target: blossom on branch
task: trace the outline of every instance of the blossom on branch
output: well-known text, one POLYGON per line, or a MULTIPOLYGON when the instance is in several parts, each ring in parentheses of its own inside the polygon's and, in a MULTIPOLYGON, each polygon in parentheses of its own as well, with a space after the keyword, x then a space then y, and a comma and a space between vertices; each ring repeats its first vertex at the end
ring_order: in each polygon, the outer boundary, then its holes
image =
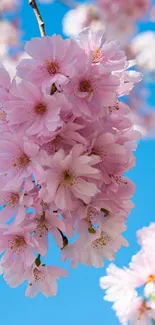
POLYGON ((134 86, 141 78, 141 74, 133 71, 127 71, 129 65, 124 52, 117 41, 107 41, 103 31, 93 33, 87 28, 80 35, 78 39, 64 40, 59 36, 55 35, 32 39, 25 46, 29 57, 22 59, 17 68, 17 75, 12 81, 2 66, 0 70, 0 89, 1 115, 0 132, 1 136, 0 145, 0 178, 1 182, 0 201, 3 208, 0 214, 0 248, 3 255, 1 259, 2 272, 7 283, 11 286, 16 286, 27 280, 29 284, 26 293, 28 297, 33 297, 40 291, 48 297, 55 295, 57 290, 56 281, 60 276, 67 276, 66 271, 58 268, 44 265, 41 260, 43 255, 44 259, 50 249, 49 235, 53 237, 57 245, 61 249, 62 260, 71 259, 71 266, 75 267, 80 262, 88 266, 101 267, 105 259, 114 260, 116 252, 123 246, 129 245, 122 234, 126 228, 125 223, 134 204, 130 200, 134 193, 135 187, 132 181, 123 175, 127 171, 135 165, 135 158, 133 152, 136 148, 136 142, 140 135, 134 128, 130 115, 130 108, 121 101, 121 97, 129 93, 134 86), (78 238, 70 243, 69 238, 73 237, 76 232, 78 238))

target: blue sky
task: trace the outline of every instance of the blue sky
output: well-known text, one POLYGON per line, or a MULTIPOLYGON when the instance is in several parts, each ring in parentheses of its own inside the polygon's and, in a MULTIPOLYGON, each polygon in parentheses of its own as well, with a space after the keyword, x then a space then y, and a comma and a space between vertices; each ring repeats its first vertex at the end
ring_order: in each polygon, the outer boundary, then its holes
MULTIPOLYGON (((41 325, 45 324, 66 325, 118 325, 119 323, 114 313, 111 309, 111 304, 103 301, 103 292, 99 287, 99 277, 105 274, 105 268, 108 264, 107 262, 104 268, 100 269, 88 268, 81 266, 75 269, 69 271, 69 277, 59 281, 59 287, 57 296, 53 298, 47 299, 41 295, 32 300, 24 296, 24 292, 26 283, 16 289, 10 289, 0 277, 1 312, 0 315, 0 323, 7 325, 41 325)), ((126 265, 130 260, 131 256, 138 250, 138 246, 136 242, 136 230, 144 226, 148 225, 150 221, 155 221, 154 203, 155 201, 154 187, 155 183, 155 140, 142 140, 139 144, 136 154, 137 160, 137 166, 128 174, 136 184, 137 188, 134 198, 134 202, 136 206, 129 218, 127 231, 125 235, 130 244, 129 248, 124 248, 119 251, 116 256, 116 264, 120 266, 126 265)), ((46 24, 46 33, 51 36, 53 32, 58 33, 62 32, 61 20, 68 8, 64 5, 56 2, 52 5, 40 5, 41 12, 46 24)), ((27 4, 28 0, 23 0, 24 3, 21 11, 22 19, 22 25, 24 32, 23 37, 24 41, 39 35, 38 27, 31 8, 27 4)), ((59 251, 51 241, 51 250, 49 256, 49 261, 54 264, 62 266, 60 259, 59 251)), ((155 29, 154 24, 141 24, 139 29, 155 29)), ((151 103, 155 105, 155 100, 152 95, 151 103)), ((69 262, 64 265, 68 270, 69 268, 69 262)), ((152 90, 155 92, 155 87, 151 86, 152 90)))

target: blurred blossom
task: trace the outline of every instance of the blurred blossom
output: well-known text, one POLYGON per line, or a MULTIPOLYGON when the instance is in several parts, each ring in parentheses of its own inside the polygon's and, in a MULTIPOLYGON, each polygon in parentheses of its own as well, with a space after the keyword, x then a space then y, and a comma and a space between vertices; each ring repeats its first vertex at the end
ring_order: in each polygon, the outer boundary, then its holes
POLYGON ((102 289, 106 290, 106 295, 105 293, 104 299, 113 303, 112 309, 115 310, 117 316, 119 320, 122 325, 150 325, 155 324, 155 276, 154 249, 155 239, 154 235, 155 229, 155 223, 151 223, 148 227, 145 227, 138 231, 137 232, 137 238, 141 248, 137 254, 133 256, 130 263, 129 262, 129 267, 118 268, 115 264, 111 264, 107 269, 107 275, 100 278, 100 285, 102 289), (137 289, 141 288, 140 295, 137 289))
POLYGON ((0 13, 2 13, 6 11, 10 11, 11 9, 11 11, 17 9, 18 6, 20 2, 20 0, 0 0, 0 13))
POLYGON ((144 70, 147 73, 154 71, 155 71, 155 32, 151 31, 145 31, 147 32, 140 33, 134 37, 131 43, 130 47, 131 51, 136 58, 137 63, 140 69, 144 70))
POLYGON ((63 31, 67 36, 71 36, 75 37, 76 36, 80 33, 83 28, 90 26, 93 31, 96 31, 100 29, 104 29, 105 28, 103 22, 101 18, 101 15, 98 8, 96 6, 89 4, 90 5, 83 4, 78 6, 74 9, 68 11, 66 15, 65 15, 62 23, 63 25, 63 31))
POLYGON ((6 44, 11 46, 17 44, 18 40, 18 35, 19 33, 17 28, 10 22, 6 20, 2 20, 1 22, 0 20, 0 32, 1 30, 0 37, 0 44, 4 45, 6 44))

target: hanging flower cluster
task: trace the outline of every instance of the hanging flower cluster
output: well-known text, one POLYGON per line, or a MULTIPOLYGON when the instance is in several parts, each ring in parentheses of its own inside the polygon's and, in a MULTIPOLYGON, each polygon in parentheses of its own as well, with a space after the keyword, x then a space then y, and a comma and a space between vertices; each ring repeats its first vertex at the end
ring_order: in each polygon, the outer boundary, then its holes
POLYGON ((135 187, 132 181, 122 175, 135 165, 135 158, 132 151, 137 147, 135 142, 139 137, 139 132, 135 131, 129 114, 130 110, 128 106, 120 101, 121 96, 128 94, 133 87, 142 78, 139 73, 132 71, 125 71, 129 66, 124 53, 121 49, 117 41, 107 42, 101 30, 95 33, 85 29, 77 40, 64 40, 59 36, 35 38, 26 43, 26 50, 30 58, 21 61, 17 67, 17 76, 12 82, 5 69, 1 66, 0 71, 0 180, 1 184, 0 201, 3 208, 0 213, 0 238, 1 266, 5 281, 13 288, 26 280, 28 281, 27 296, 33 297, 40 291, 47 296, 55 295, 57 290, 56 281, 60 276, 67 276, 67 271, 54 266, 47 266, 42 262, 41 257, 45 257, 49 248, 48 236, 52 235, 58 246, 62 251, 62 260, 71 259, 71 264, 74 268, 79 261, 88 266, 101 267, 104 263, 104 259, 113 260, 116 252, 123 246, 128 244, 122 233, 126 229, 125 222, 134 204, 129 200, 133 195, 135 187), (76 239, 73 243, 68 241, 76 233, 76 239))
POLYGON ((138 241, 141 246, 141 250, 134 256, 133 256, 128 268, 124 267, 123 270, 112 264, 107 268, 107 276, 102 277, 100 280, 100 285, 102 289, 106 289, 106 295, 104 299, 109 301, 114 302, 113 307, 119 319, 121 324, 126 325, 128 324, 133 325, 150 325, 155 324, 155 271, 154 254, 155 240, 154 236, 155 230, 155 223, 151 223, 149 227, 145 227, 137 232, 138 241), (141 296, 139 296, 136 290, 140 288, 141 296))

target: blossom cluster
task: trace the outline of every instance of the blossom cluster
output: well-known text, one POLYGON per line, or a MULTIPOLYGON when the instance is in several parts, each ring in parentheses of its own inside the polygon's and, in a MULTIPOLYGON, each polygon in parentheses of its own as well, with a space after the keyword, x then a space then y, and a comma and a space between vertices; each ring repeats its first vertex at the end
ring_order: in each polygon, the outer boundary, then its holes
POLYGON ((102 10, 104 19, 107 25, 110 25, 110 31, 114 33, 116 28, 116 31, 117 35, 122 35, 122 39, 124 43, 125 39, 124 38, 128 37, 135 29, 136 21, 143 18, 146 13, 149 9, 151 4, 151 0, 131 0, 127 1, 121 0, 96 0, 97 4, 101 10, 102 10))
POLYGON ((117 38, 121 42, 123 46, 126 46, 132 34, 134 34, 137 20, 143 19, 145 15, 151 8, 151 0, 131 0, 127 1, 121 0, 96 0, 95 3, 82 4, 78 5, 67 13, 64 18, 63 23, 64 33, 70 36, 76 35, 84 28, 89 26, 93 29, 97 29, 101 28, 105 29, 109 40, 110 39, 117 38))
POLYGON ((74 37, 84 28, 90 26, 93 31, 96 31, 100 29, 104 30, 106 34, 106 38, 109 40, 118 39, 128 58, 136 61, 137 69, 143 73, 144 78, 144 82, 137 86, 135 98, 135 91, 130 94, 132 104, 130 106, 133 112, 133 120, 135 124, 135 129, 140 130, 143 137, 154 137, 155 131, 155 114, 152 106, 147 104, 149 101, 148 97, 142 95, 143 91, 148 92, 148 83, 153 82, 155 78, 154 55, 155 50, 154 47, 155 42, 154 41, 155 36, 153 31, 148 31, 148 13, 153 14, 152 0, 131 0, 127 1, 121 0, 96 0, 95 2, 91 3, 80 4, 68 11, 63 20, 63 30, 64 34, 74 37), (142 20, 146 31, 137 34, 137 22, 142 20))
POLYGON ((107 276, 102 277, 100 280, 100 285, 102 289, 106 289, 106 295, 104 299, 109 301, 114 302, 113 307, 119 319, 121 324, 126 325, 128 324, 133 325, 150 325, 155 323, 155 270, 154 255, 155 239, 154 235, 155 231, 155 223, 151 223, 149 227, 145 227, 137 232, 138 241, 141 246, 140 250, 137 254, 133 256, 128 268, 126 267, 122 268, 118 268, 116 265, 112 264, 107 268, 107 276), (141 293, 142 292, 141 296, 137 294, 139 288, 141 293))
POLYGON ((63 40, 60 36, 34 38, 27 43, 25 49, 29 57, 21 61, 17 67, 17 76, 11 81, 4 67, 0 67, 0 101, 1 105, 0 122, 0 180, 1 184, 0 201, 3 208, 0 212, 0 238, 1 266, 5 281, 13 288, 27 279, 28 283, 27 295, 33 298, 40 290, 48 297, 56 294, 57 289, 56 280, 61 276, 67 276, 67 271, 54 266, 46 266, 42 261, 50 248, 48 239, 51 234, 62 252, 61 257, 63 262, 70 257, 72 267, 76 267, 79 261, 88 266, 101 267, 104 263, 104 259, 113 260, 120 247, 129 245, 121 233, 126 229, 125 222, 134 204, 129 200, 134 195, 135 186, 133 182, 123 174, 135 165, 135 158, 133 152, 136 147, 136 141, 139 137, 139 132, 135 131, 130 116, 130 108, 120 100, 122 96, 129 93, 136 83, 140 81, 141 75, 133 70, 127 71, 130 65, 125 55, 117 41, 107 42, 102 31, 92 33, 89 29, 85 29, 80 35, 78 39, 63 40), (74 236, 75 240, 68 240, 74 236))

